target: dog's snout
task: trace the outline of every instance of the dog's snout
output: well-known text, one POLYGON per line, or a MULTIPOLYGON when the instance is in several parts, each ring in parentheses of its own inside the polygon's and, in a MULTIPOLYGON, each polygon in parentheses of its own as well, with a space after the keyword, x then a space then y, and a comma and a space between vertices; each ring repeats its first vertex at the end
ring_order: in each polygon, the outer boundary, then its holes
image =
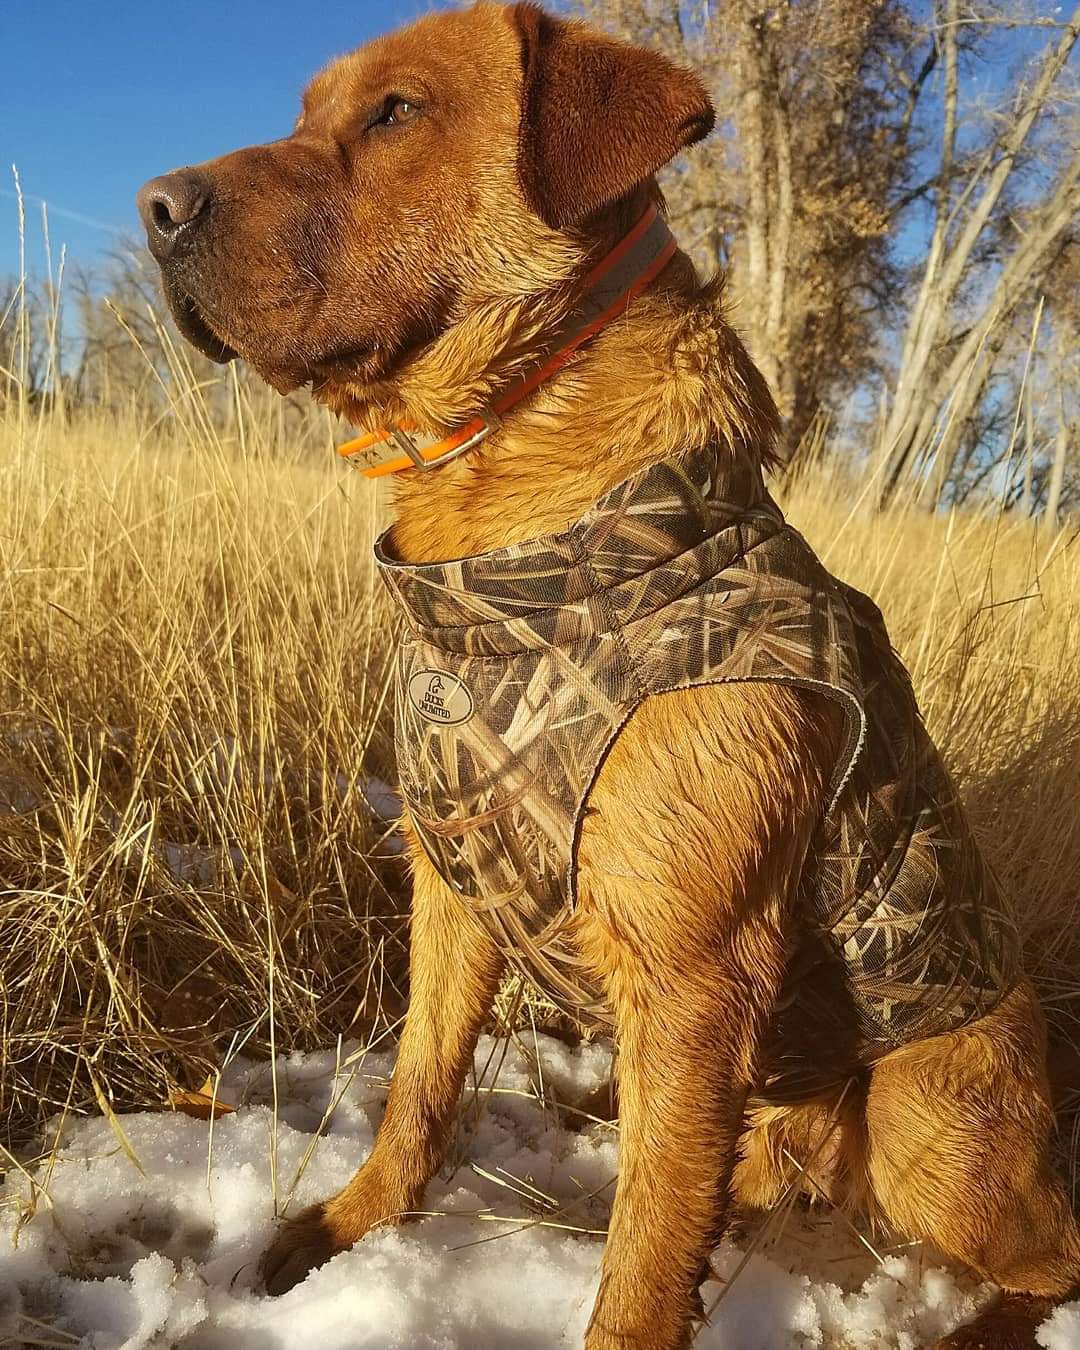
POLYGON ((206 215, 211 196, 209 179, 196 170, 184 168, 150 180, 139 191, 136 202, 146 230, 149 249, 160 261, 172 257, 190 244, 206 215))

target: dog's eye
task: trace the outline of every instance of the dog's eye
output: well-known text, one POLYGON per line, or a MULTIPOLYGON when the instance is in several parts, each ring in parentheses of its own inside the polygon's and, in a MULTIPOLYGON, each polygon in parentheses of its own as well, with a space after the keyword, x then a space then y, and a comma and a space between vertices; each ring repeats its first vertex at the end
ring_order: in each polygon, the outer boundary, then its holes
POLYGON ((382 125, 398 125, 412 120, 417 114, 419 110, 416 104, 404 98, 397 98, 389 102, 381 119, 382 125))

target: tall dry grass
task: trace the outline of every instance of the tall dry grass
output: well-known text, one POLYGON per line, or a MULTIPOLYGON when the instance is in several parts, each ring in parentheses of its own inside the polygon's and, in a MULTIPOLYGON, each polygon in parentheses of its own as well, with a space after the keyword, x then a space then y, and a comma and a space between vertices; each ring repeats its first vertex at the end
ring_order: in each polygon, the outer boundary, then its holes
MULTIPOLYGON (((175 351, 167 410, 69 414, 14 398, 0 407, 0 1130, 21 1140, 53 1112, 153 1104, 200 1075, 245 1036, 249 1049, 327 1044, 342 1032, 384 1030, 400 1014, 407 907, 404 873, 361 786, 368 775, 392 780, 386 682, 388 616, 374 582, 369 549, 380 518, 373 487, 334 460, 331 427, 314 415, 294 445, 264 403, 251 403, 233 374, 210 392, 175 351)), ((994 509, 941 517, 900 501, 875 514, 875 484, 825 462, 782 488, 788 511, 834 571, 876 597, 912 670, 927 718, 960 780, 979 836, 1016 903, 1030 962, 1056 1026, 1068 1032, 1080 1007, 1080 553, 1066 534, 1050 540, 994 509)))
POLYGON ((104 1091, 119 1105, 149 1104, 217 1058, 233 1034, 308 1046, 397 1009, 403 962, 401 862, 379 842, 387 829, 360 790, 365 774, 392 776, 385 722, 387 614, 372 583, 371 548, 377 518, 368 489, 339 471, 328 450, 288 458, 265 443, 243 409, 231 440, 181 417, 151 430, 133 418, 82 416, 72 422, 15 408, 0 420, 0 1091, 0 1111, 16 1137, 56 1110, 90 1108, 104 1091))

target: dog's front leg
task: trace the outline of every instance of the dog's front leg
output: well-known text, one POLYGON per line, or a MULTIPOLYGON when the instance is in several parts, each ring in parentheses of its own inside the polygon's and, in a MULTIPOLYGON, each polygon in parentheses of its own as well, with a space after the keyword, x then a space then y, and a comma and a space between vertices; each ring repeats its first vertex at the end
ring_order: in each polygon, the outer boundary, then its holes
POLYGON ((443 1159, 447 1133, 482 1024, 491 1009, 504 962, 480 924, 416 848, 410 959, 410 1002, 385 1114, 368 1160, 339 1194, 310 1208, 283 1227, 264 1262, 265 1287, 272 1294, 284 1292, 304 1278, 310 1269, 357 1242, 371 1228, 417 1209, 425 1187, 443 1159))
MULTIPOLYGON (((693 969, 653 972, 624 953, 616 998, 619 1040, 620 1147, 619 1176, 598 1298, 586 1337, 586 1350, 680 1350, 689 1343, 693 1321, 701 1313, 698 1289, 710 1250, 718 1243, 726 1224, 729 1188, 758 1027, 773 993, 764 969, 749 973, 735 958, 704 960, 693 969)), ((778 948, 762 967, 778 969, 783 956, 778 948)))
POLYGON ((620 1171, 598 1299, 586 1340, 587 1350, 675 1350, 688 1344, 699 1302, 697 1290, 710 1251, 722 1235, 745 1098, 758 1070, 758 1051, 784 977, 796 884, 835 756, 836 714, 823 702, 772 686, 715 685, 648 700, 615 743, 594 788, 579 847, 579 940, 583 957, 601 978, 616 1019, 620 1094, 620 1171))

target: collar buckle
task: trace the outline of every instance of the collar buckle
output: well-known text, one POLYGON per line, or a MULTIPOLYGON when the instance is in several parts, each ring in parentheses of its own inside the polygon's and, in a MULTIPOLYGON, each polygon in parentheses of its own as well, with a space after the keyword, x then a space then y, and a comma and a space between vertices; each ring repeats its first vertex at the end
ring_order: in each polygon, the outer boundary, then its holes
MULTIPOLYGON (((424 447, 411 433, 400 427, 391 428, 389 438, 408 458, 416 469, 427 472, 441 467, 474 448, 501 426, 501 420, 494 411, 486 410, 473 420, 480 425, 468 432, 461 441, 434 457, 425 456, 424 447)), ((438 441, 428 442, 437 445, 438 441)))

